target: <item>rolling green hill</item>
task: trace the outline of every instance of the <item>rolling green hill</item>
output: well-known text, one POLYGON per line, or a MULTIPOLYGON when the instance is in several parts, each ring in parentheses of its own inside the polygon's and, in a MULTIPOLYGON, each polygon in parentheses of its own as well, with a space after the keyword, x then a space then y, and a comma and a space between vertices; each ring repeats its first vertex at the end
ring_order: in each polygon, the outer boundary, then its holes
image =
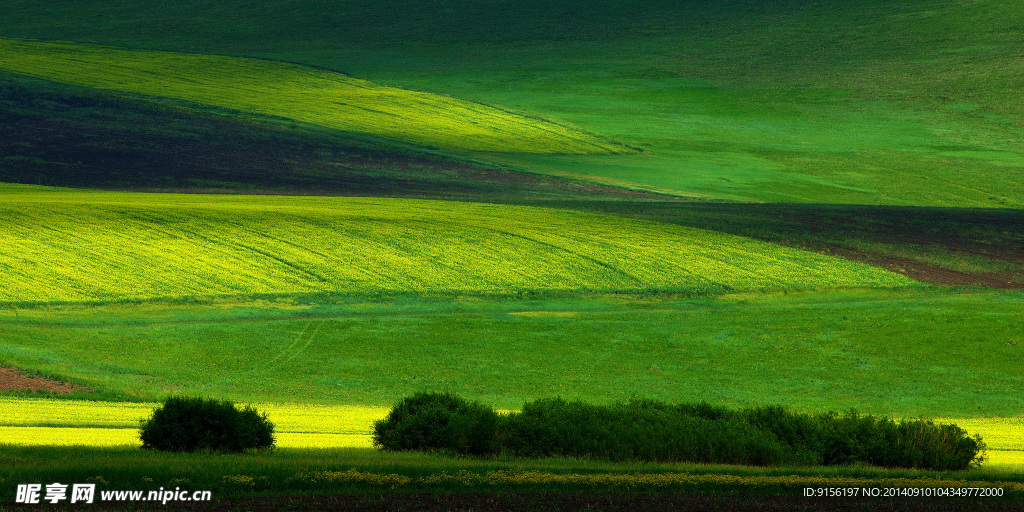
POLYGON ((1024 186, 1017 177, 1024 166, 1024 111, 1019 100, 1024 71, 1016 50, 1024 44, 1024 7, 1012 0, 882 2, 878 0, 801 2, 791 0, 706 2, 547 2, 453 1, 409 2, 331 1, 258 3, 196 2, 185 4, 84 1, 54 6, 19 0, 7 3, 0 35, 101 42, 120 46, 271 58, 320 66, 386 84, 451 95, 564 121, 646 149, 643 155, 600 157, 508 156, 500 161, 518 167, 615 183, 730 199, 832 203, 996 207, 1024 207, 1024 186))
POLYGON ((550 290, 671 290, 704 292, 734 289, 777 289, 846 286, 906 286, 913 280, 869 266, 730 235, 686 227, 548 209, 466 203, 387 199, 174 195, 48 190, 6 185, 0 189, 0 269, 0 301, 80 301, 192 296, 308 293, 455 292, 509 293, 550 290))
POLYGON ((170 98, 257 114, 276 116, 345 131, 370 134, 430 146, 468 150, 537 153, 607 153, 631 150, 624 146, 581 131, 487 106, 444 96, 389 87, 331 72, 293 64, 227 57, 150 51, 136 51, 91 45, 0 39, 0 69, 51 80, 103 89, 170 98))
POLYGON ((9 129, 0 131, 0 181, 67 187, 170 192, 344 195, 452 199, 540 206, 634 217, 751 237, 770 242, 868 263, 925 282, 941 284, 975 284, 1003 288, 1024 286, 1024 210, 1000 209, 874 207, 810 204, 754 204, 694 201, 536 173, 515 171, 452 155, 421 151, 409 146, 300 125, 179 108, 11 74, 0 74, 0 123, 9 129))
POLYGON ((92 89, 0 72, 0 124, 7 129, 0 131, 0 182, 115 190, 220 193, 252 193, 422 197, 487 201, 523 201, 562 198, 592 199, 651 198, 650 194, 536 173, 519 172, 446 153, 423 150, 412 145, 279 120, 196 110, 125 97, 92 89))

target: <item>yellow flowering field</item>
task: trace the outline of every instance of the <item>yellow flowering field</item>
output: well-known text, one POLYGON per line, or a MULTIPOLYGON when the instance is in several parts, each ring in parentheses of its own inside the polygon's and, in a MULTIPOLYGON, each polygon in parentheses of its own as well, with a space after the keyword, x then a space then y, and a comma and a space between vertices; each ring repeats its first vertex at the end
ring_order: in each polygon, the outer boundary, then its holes
POLYGON ((563 125, 452 97, 385 86, 333 72, 295 64, 253 59, 156 51, 129 50, 95 45, 0 38, 0 69, 70 84, 174 99, 257 114, 281 117, 346 131, 369 134, 435 147, 485 151, 577 154, 631 152, 630 148, 605 138, 563 125))
POLYGON ((1011 450, 989 449, 986 453, 986 460, 983 464, 984 467, 1016 472, 1024 472, 1024 451, 1020 450, 1011 450))
POLYGON ((125 428, 62 427, 36 427, 14 426, 0 426, 0 443, 15 445, 65 446, 78 445, 102 447, 129 445, 141 446, 137 429, 125 428))
POLYGON ((587 290, 591 291, 773 289, 911 285, 912 280, 875 267, 733 235, 669 224, 544 208, 385 198, 182 195, 13 188, 0 187, 0 269, 0 301, 69 301, 314 292, 368 293, 409 292, 423 293, 456 292, 504 293, 541 290, 587 290))
POLYGON ((949 419, 937 419, 936 423, 955 423, 972 434, 980 434, 983 438, 989 449, 998 450, 1015 450, 1024 451, 1024 416, 1015 418, 971 418, 949 419))
MULTIPOLYGON (((0 426, 0 444, 36 446, 64 446, 79 445, 100 447, 115 446, 141 446, 137 428, 50 427, 32 427, 0 426)), ((372 448, 372 436, 367 434, 298 433, 294 432, 275 432, 276 446, 283 448, 372 448)))
MULTIPOLYGON (((24 445, 82 445, 99 446, 140 445, 138 430, 139 422, 150 415, 157 403, 141 403, 85 401, 9 398, 0 397, 0 443, 24 445)), ((303 404, 259 404, 252 404, 275 424, 277 446, 301 448, 372 447, 371 436, 373 421, 385 417, 390 408, 380 407, 307 405, 303 404)))
MULTIPOLYGON (((60 400, 0 397, 0 425, 7 427, 59 427, 91 427, 113 429, 136 429, 142 419, 147 418, 159 403, 145 403, 60 400)), ((390 408, 383 407, 292 404, 273 404, 255 403, 254 407, 260 412, 264 412, 275 425, 276 432, 289 433, 289 439, 299 439, 298 434, 321 435, 331 434, 367 436, 371 433, 373 422, 386 416, 390 408)), ((309 439, 318 439, 314 436, 309 439)))

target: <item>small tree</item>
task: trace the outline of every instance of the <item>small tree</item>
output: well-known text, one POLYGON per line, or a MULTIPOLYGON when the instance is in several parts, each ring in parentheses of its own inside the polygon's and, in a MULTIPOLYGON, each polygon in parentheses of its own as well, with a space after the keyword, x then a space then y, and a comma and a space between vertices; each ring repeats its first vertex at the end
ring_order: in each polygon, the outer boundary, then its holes
POLYGON ((237 453, 249 449, 267 449, 274 445, 274 424, 249 405, 239 411, 232 402, 194 397, 173 396, 166 399, 161 407, 154 410, 152 417, 141 422, 140 437, 143 443, 142 448, 176 452, 195 452, 200 451, 237 453))

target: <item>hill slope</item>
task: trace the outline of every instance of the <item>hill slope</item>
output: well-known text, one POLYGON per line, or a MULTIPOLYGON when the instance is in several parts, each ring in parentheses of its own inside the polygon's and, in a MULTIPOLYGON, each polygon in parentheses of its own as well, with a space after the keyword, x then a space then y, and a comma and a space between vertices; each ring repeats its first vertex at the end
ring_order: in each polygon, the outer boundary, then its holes
POLYGON ((873 267, 739 237, 697 229, 635 220, 538 208, 396 199, 173 195, 53 191, 6 186, 0 202, 0 301, 67 301, 215 295, 277 294, 303 292, 379 293, 384 292, 471 292, 502 293, 539 290, 715 290, 839 286, 903 286, 914 281, 873 267))
POLYGON ((378 85, 367 81, 295 64, 217 56, 127 50, 91 45, 0 39, 0 69, 71 84, 183 100, 200 104, 286 118, 351 132, 364 133, 435 147, 483 151, 500 151, 534 153, 605 153, 631 150, 624 146, 578 130, 454 98, 378 85))
POLYGON ((138 191, 389 196, 496 201, 547 198, 594 198, 651 197, 637 192, 534 173, 518 172, 436 151, 425 151, 407 144, 308 125, 188 109, 65 84, 0 72, 0 126, 7 128, 0 131, 0 182, 64 187, 138 191))
POLYGON ((646 149, 646 156, 506 158, 506 162, 533 169, 733 199, 794 202, 993 207, 1024 207, 1024 186, 1018 178, 1024 166, 1024 105, 1020 101, 1024 72, 1018 49, 1024 45, 1024 6, 1015 0, 885 2, 876 0, 802 2, 794 0, 539 2, 447 0, 391 1, 316 1, 150 3, 88 0, 57 6, 19 0, 6 3, 0 35, 93 41, 125 46, 271 58, 326 67, 379 82, 446 94, 559 119, 646 149))

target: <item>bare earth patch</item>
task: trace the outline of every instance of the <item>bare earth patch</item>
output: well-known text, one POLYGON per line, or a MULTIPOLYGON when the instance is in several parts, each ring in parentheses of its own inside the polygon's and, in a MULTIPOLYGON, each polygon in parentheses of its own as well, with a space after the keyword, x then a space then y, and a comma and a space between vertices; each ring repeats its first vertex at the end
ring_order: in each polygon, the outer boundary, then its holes
POLYGON ((61 394, 67 394, 79 390, 87 390, 88 388, 78 386, 41 377, 35 377, 29 376, 18 370, 11 368, 0 367, 0 390, 4 391, 11 390, 21 390, 46 391, 61 394))

